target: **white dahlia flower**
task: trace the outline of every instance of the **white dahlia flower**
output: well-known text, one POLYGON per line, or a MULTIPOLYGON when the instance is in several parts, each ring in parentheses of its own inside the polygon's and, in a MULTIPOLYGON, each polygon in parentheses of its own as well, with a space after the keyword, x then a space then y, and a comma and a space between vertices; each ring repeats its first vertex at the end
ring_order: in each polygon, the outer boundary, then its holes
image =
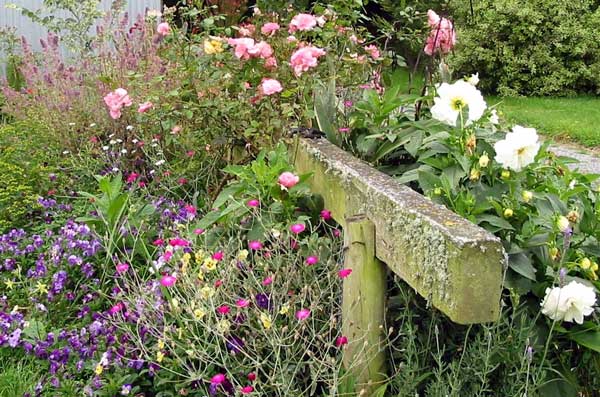
POLYGON ((442 83, 437 89, 438 97, 434 98, 434 105, 431 109, 432 117, 451 126, 456 126, 458 118, 461 112, 465 112, 464 117, 466 117, 465 126, 481 118, 487 106, 484 99, 479 90, 469 83, 463 80, 459 80, 452 84, 442 83))
POLYGON ((511 132, 506 135, 505 139, 495 143, 494 148, 496 153, 495 160, 504 167, 515 171, 519 171, 533 162, 539 150, 540 146, 535 128, 526 128, 516 125, 511 132))
POLYGON ((547 288, 545 297, 541 304, 542 308, 542 313, 551 319, 557 321, 575 322, 579 324, 583 323, 584 316, 590 315, 596 302, 596 296, 593 288, 576 281, 572 281, 563 287, 547 288))

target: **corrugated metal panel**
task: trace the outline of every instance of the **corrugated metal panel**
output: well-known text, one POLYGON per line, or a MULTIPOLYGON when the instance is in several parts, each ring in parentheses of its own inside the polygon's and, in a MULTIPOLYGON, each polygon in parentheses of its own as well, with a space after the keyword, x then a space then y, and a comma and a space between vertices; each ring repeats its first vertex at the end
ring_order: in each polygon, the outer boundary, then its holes
MULTIPOLYGON (((40 49, 39 40, 47 36, 47 31, 40 26, 34 23, 28 18, 24 16, 18 11, 10 7, 14 4, 27 9, 35 10, 41 7, 42 0, 0 0, 0 28, 5 27, 15 27, 19 35, 25 36, 35 49, 40 49)), ((161 9, 161 0, 128 0, 126 8, 131 21, 138 15, 145 13, 146 9, 161 9)), ((99 0, 100 7, 104 10, 109 10, 113 0, 99 0)))

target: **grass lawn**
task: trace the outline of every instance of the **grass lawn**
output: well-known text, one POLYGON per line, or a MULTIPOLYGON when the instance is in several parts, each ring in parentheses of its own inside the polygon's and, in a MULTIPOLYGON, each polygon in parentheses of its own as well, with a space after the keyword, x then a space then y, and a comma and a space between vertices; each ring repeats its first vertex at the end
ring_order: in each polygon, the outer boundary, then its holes
POLYGON ((512 122, 537 128, 540 133, 553 137, 556 141, 565 140, 588 146, 600 146, 600 97, 584 96, 570 98, 554 97, 543 98, 539 97, 508 98, 492 97, 485 98, 489 106, 499 103, 498 108, 506 119, 512 122))

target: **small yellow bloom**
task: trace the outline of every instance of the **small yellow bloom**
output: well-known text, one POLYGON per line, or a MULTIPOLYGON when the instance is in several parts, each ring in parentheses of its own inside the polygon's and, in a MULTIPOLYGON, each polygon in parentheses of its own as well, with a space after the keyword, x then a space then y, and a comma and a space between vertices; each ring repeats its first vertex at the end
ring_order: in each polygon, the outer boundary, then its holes
POLYGON ((44 294, 48 293, 47 285, 39 281, 38 281, 36 285, 36 289, 40 294, 44 294))
POLYGON ((199 271, 197 277, 200 281, 203 281, 204 279, 204 273, 201 271, 199 271))
POLYGON ((181 260, 184 265, 188 265, 190 262, 191 258, 191 254, 189 253, 184 253, 182 256, 181 260))
POLYGON ((509 178, 511 174, 510 175, 510 171, 506 170, 503 170, 501 174, 501 178, 503 179, 507 179, 509 178))
POLYGON ((193 356, 194 355, 194 351, 190 349, 191 350, 186 350, 186 354, 189 356, 193 356))
POLYGON ((434 190, 434 194, 437 195, 441 195, 442 193, 442 189, 440 187, 436 187, 434 190))
POLYGON ((238 253, 237 259, 241 261, 246 260, 249 254, 248 250, 244 249, 238 253))
POLYGON ((217 324, 217 330, 221 333, 225 333, 228 331, 229 331, 231 325, 229 321, 224 319, 225 320, 220 320, 217 324))
POLYGON ((205 254, 206 253, 202 250, 199 250, 194 254, 195 262, 199 264, 203 262, 205 254))
POLYGON ((482 168, 486 168, 489 163, 489 157, 487 154, 483 154, 479 159, 479 166, 482 168))
POLYGON ((171 301, 171 306, 175 309, 177 309, 179 306, 179 302, 177 298, 173 298, 171 301))
POLYGON ((211 258, 206 258, 203 263, 203 267, 207 270, 210 271, 214 271, 218 262, 215 259, 211 258))
POLYGON ((522 194, 522 198, 525 203, 529 203, 533 197, 533 193, 530 191, 523 191, 522 194))
POLYGON ((550 247, 549 253, 552 259, 553 260, 557 260, 559 257, 560 253, 558 248, 556 247, 552 247, 551 249, 550 247))
POLYGON ((288 313, 290 308, 289 304, 285 303, 287 304, 282 305, 281 310, 280 308, 279 314, 284 315, 288 313))
POLYGON ((208 39, 204 41, 204 53, 210 55, 211 55, 224 52, 223 51, 223 47, 221 41, 213 39, 208 41, 208 39))
POLYGON ((95 368, 95 371, 94 371, 97 376, 98 374, 98 376, 102 374, 103 370, 103 368, 102 364, 97 364, 95 368))
POLYGON ((208 299, 215 295, 215 291, 213 288, 209 286, 204 286, 200 291, 201 294, 204 299, 208 299))
POLYGON ((475 181, 479 180, 481 174, 480 171, 476 168, 472 168, 470 172, 470 174, 469 178, 471 181, 475 181))
POLYGON ((591 270, 595 272, 598 271, 598 264, 595 262, 593 262, 591 268, 591 270))
POLYGON ((272 326, 272 320, 270 316, 264 313, 261 313, 260 318, 260 320, 265 329, 269 330, 272 326))
POLYGON ((11 280, 7 280, 4 282, 6 286, 8 289, 12 289, 14 287, 15 283, 11 280))
POLYGON ((503 213, 503 214, 505 218, 509 218, 513 216, 514 213, 512 209, 508 208, 506 208, 503 213))
POLYGON ((164 353, 160 351, 158 352, 157 353, 156 361, 159 363, 161 363, 162 362, 164 358, 164 353))
POLYGON ((582 269, 587 270, 591 268, 592 267, 592 263, 589 258, 586 257, 581 260, 579 264, 582 269))
POLYGON ((161 350, 165 348, 165 342, 161 339, 159 339, 158 342, 158 349, 161 350))
POLYGON ((199 320, 203 318, 206 314, 207 313, 203 310, 199 308, 197 309, 195 309, 193 313, 195 318, 195 319, 199 320))

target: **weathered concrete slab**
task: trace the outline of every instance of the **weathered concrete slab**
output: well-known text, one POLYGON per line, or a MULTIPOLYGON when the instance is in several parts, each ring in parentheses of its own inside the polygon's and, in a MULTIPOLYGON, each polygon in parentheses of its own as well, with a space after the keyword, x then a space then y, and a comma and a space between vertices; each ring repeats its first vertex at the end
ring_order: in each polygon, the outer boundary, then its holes
POLYGON ((388 176, 323 139, 312 140, 300 138, 290 149, 298 173, 313 173, 310 183, 314 192, 322 195, 326 206, 341 225, 345 226, 349 218, 364 216, 374 224, 376 236, 375 255, 424 297, 455 322, 463 324, 490 322, 498 319, 504 267, 506 263, 506 256, 499 239, 442 206, 436 204, 409 188, 399 184, 388 176))

